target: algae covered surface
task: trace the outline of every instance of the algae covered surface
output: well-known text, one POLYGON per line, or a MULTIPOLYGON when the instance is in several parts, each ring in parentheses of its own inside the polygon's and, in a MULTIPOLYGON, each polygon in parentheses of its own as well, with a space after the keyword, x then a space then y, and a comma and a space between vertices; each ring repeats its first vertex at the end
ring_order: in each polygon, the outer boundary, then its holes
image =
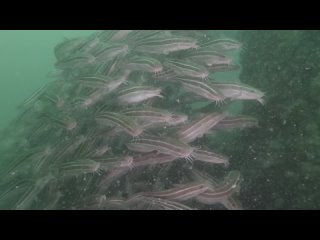
POLYGON ((320 56, 320 32, 308 30, 300 31, 278 31, 241 31, 239 38, 246 46, 247 51, 242 52, 241 59, 243 70, 240 77, 245 83, 252 84, 266 92, 266 105, 262 108, 248 105, 244 106, 244 112, 253 114, 259 121, 260 128, 254 132, 250 130, 243 136, 247 144, 239 146, 238 153, 250 146, 248 153, 240 155, 244 164, 243 173, 248 181, 247 187, 248 194, 256 196, 255 200, 246 198, 248 206, 255 209, 318 209, 320 205, 319 196, 319 148, 320 144, 319 133, 319 114, 320 68, 319 64, 320 56))

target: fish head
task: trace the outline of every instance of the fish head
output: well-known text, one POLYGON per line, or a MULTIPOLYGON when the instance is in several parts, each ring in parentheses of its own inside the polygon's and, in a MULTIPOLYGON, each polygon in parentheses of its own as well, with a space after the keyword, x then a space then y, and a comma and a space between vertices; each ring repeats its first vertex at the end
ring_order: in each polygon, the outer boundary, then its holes
POLYGON ((240 42, 232 41, 228 42, 223 43, 223 45, 222 46, 224 50, 234 50, 241 49, 242 45, 240 42))
POLYGON ((173 126, 183 123, 187 122, 188 118, 188 116, 187 115, 179 114, 181 115, 175 114, 174 114, 170 117, 172 118, 168 121, 168 125, 171 126, 173 126))
POLYGON ((163 70, 163 66, 161 65, 157 65, 159 66, 154 67, 153 72, 154 74, 158 74, 162 72, 163 70))
POLYGON ((89 56, 88 54, 88 64, 92 64, 96 63, 96 57, 90 54, 89 56))
POLYGON ((122 48, 121 48, 123 55, 125 55, 129 54, 130 50, 128 44, 123 44, 122 48))
POLYGON ((264 103, 264 102, 262 98, 264 97, 265 93, 257 89, 250 87, 246 88, 243 92, 242 90, 241 94, 243 97, 243 99, 247 99, 256 100, 262 104, 264 103))

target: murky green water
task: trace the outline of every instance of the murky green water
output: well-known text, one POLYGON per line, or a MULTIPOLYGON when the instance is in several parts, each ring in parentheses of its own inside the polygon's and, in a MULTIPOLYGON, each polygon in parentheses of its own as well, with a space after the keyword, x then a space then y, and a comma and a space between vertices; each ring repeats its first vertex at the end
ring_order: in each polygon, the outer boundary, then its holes
POLYGON ((69 38, 83 36, 85 36, 95 31, 74 31, 62 30, 58 31, 50 30, 22 30, 18 31, 10 30, 0 30, 0 46, 1 56, 0 61, 1 71, 0 76, 1 80, 0 85, 1 92, 0 97, 0 108, 2 111, 0 122, 0 128, 5 127, 17 114, 16 107, 42 85, 51 80, 48 75, 55 72, 54 66, 55 60, 53 49, 56 44, 65 38, 69 38))

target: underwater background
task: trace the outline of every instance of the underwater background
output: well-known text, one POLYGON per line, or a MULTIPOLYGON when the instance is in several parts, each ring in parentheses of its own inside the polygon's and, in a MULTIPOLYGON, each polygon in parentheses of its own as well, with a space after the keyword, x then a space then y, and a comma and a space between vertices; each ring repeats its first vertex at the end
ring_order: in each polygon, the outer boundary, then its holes
POLYGON ((2 112, 0 122, 0 209, 249 209, 318 209, 320 205, 318 188, 320 168, 319 161, 320 141, 319 137, 320 41, 320 31, 241 30, 173 31, 77 31, 69 30, 57 31, 49 30, 29 31, 0 31, 0 108, 2 112))
POLYGON ((1 55, 0 64, 1 68, 0 79, 1 77, 0 86, 1 91, 0 98, 0 108, 2 112, 0 122, 0 128, 4 128, 17 114, 16 107, 27 98, 42 85, 50 80, 49 75, 55 71, 54 67, 55 59, 53 49, 56 44, 66 38, 81 37, 94 32, 93 30, 80 31, 70 30, 0 30, 0 47, 1 55))

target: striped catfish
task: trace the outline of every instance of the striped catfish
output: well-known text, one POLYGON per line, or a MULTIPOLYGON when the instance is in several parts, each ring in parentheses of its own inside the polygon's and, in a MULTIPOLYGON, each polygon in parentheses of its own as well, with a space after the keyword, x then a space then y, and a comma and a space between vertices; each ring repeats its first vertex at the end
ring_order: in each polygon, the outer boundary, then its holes
POLYGON ((187 144, 177 139, 170 138, 166 137, 159 137, 148 136, 144 137, 141 137, 137 139, 126 144, 127 148, 132 151, 145 153, 148 152, 156 151, 159 153, 173 156, 179 158, 186 158, 186 159, 190 158, 193 151, 193 148, 187 144))
POLYGON ((79 79, 79 83, 80 83, 82 87, 88 87, 97 90, 95 90, 85 99, 91 103, 87 105, 92 105, 92 104, 97 102, 103 98, 105 96, 111 92, 115 90, 127 81, 127 77, 126 75, 120 76, 121 75, 114 77, 103 76, 83 77, 79 79))
POLYGON ((65 140, 60 143, 61 146, 56 147, 55 158, 55 162, 59 163, 60 162, 64 160, 67 156, 69 157, 74 156, 77 151, 77 150, 81 150, 86 147, 87 143, 88 137, 84 136, 85 135, 81 135, 70 139, 65 140))
POLYGON ((140 200, 142 201, 147 205, 147 209, 152 210, 152 209, 167 210, 193 210, 193 208, 179 202, 173 201, 166 199, 159 198, 155 197, 144 197, 144 198, 140 200))
POLYGON ((102 170, 100 167, 101 163, 90 159, 76 159, 78 160, 71 161, 64 163, 58 165, 57 168, 59 172, 63 177, 76 176, 83 175, 89 173, 96 173, 100 174, 102 170))
POLYGON ((186 77, 175 77, 174 80, 181 83, 183 88, 187 91, 191 92, 203 98, 213 101, 217 103, 223 101, 225 97, 221 94, 219 90, 214 87, 208 82, 203 82, 198 79, 186 77))
MULTIPOLYGON (((210 175, 202 171, 196 170, 198 169, 193 169, 192 173, 194 177, 194 181, 206 181, 211 187, 211 189, 216 189, 220 188, 223 184, 224 183, 220 183, 220 184, 213 179, 212 178, 210 175)), ((232 194, 224 198, 222 198, 218 201, 217 199, 216 203, 220 202, 219 203, 223 205, 224 205, 225 208, 232 210, 240 210, 242 209, 242 205, 241 204, 233 193, 232 194)), ((239 190, 239 186, 237 186, 234 192, 236 192, 239 190)), ((235 174, 236 172, 235 177, 240 172, 236 171, 235 174)), ((227 178, 226 178, 224 179, 229 179, 227 178)))
POLYGON ((156 97, 164 98, 161 94, 161 88, 158 88, 146 86, 135 86, 133 87, 127 88, 119 91, 118 94, 118 99, 121 104, 132 104, 139 103, 146 100, 156 97))
POLYGON ((48 88, 49 84, 44 84, 38 89, 29 97, 23 101, 23 103, 17 108, 21 108, 33 106, 35 102, 39 100, 40 97, 44 96, 48 88))
POLYGON ((227 130, 237 128, 243 128, 258 127, 258 120, 255 118, 247 116, 228 116, 212 128, 212 130, 227 130))
POLYGON ((118 55, 112 59, 106 61, 100 62, 98 63, 96 67, 95 74, 98 75, 114 77, 125 76, 125 75, 128 76, 131 72, 131 71, 127 69, 121 68, 123 64, 122 63, 123 59, 121 55, 122 54, 118 55))
POLYGON ((156 199, 155 202, 156 203, 164 210, 192 210, 194 209, 186 205, 182 204, 178 202, 168 200, 164 199, 156 199))
POLYGON ((99 31, 96 36, 100 41, 101 42, 109 42, 112 37, 119 31, 117 30, 102 30, 104 31, 99 31))
POLYGON ((241 203, 236 197, 232 195, 225 199, 220 202, 226 209, 231 210, 243 210, 242 204, 241 203))
POLYGON ((124 43, 111 43, 113 44, 105 43, 100 43, 92 52, 91 50, 91 54, 95 57, 97 62, 105 61, 109 61, 114 59, 119 56, 125 56, 129 51, 128 45, 124 43))
POLYGON ((201 48, 205 48, 214 49, 218 51, 227 51, 236 49, 240 49, 242 46, 243 45, 239 42, 235 40, 231 39, 212 39, 214 40, 209 40, 201 43, 200 46, 201 48))
POLYGON ((198 39, 202 39, 206 37, 206 33, 205 31, 195 30, 171 30, 170 32, 174 35, 186 37, 190 37, 198 39))
POLYGON ((229 159, 225 156, 220 155, 213 152, 199 149, 194 149, 193 154, 192 152, 192 157, 196 160, 200 161, 205 162, 216 164, 223 164, 224 166, 228 166, 229 164, 229 159))
POLYGON ((107 209, 128 209, 126 210, 133 209, 142 209, 148 202, 146 201, 146 197, 138 193, 139 194, 135 194, 126 199, 122 198, 109 198, 104 205, 107 209))
POLYGON ((151 197, 163 198, 166 199, 180 201, 185 201, 191 199, 208 190, 208 186, 201 182, 199 183, 193 183, 181 186, 175 187, 171 189, 158 192, 152 192, 144 193, 143 195, 151 197))
POLYGON ((133 167, 133 162, 134 158, 131 156, 118 156, 116 157, 111 156, 107 157, 103 157, 95 158, 95 162, 96 161, 101 163, 101 168, 106 171, 107 171, 114 167, 120 167, 120 168, 124 167, 124 168, 126 167, 130 169, 133 167))
POLYGON ((78 50, 78 51, 85 52, 89 52, 93 49, 99 44, 101 43, 101 41, 99 37, 98 38, 99 33, 95 33, 97 34, 94 34, 85 39, 84 38, 84 43, 82 45, 78 50))
POLYGON ((115 167, 110 170, 108 174, 102 176, 102 179, 99 184, 99 192, 105 192, 113 182, 120 178, 126 174, 130 171, 130 168, 126 167, 115 166, 115 167))
POLYGON ((171 52, 194 48, 197 48, 197 40, 196 40, 192 38, 183 37, 171 36, 166 36, 168 37, 151 38, 144 40, 138 41, 133 44, 133 50, 140 52, 148 53, 161 54, 168 54, 171 52))
POLYGON ((91 91, 89 94, 89 96, 81 98, 77 98, 76 101, 75 100, 77 106, 79 106, 84 109, 87 109, 92 106, 96 103, 100 101, 104 96, 105 94, 105 90, 103 89, 98 89, 91 91))
POLYGON ((54 192, 49 195, 49 200, 45 205, 44 210, 58 210, 59 208, 57 206, 62 197, 64 197, 64 194, 60 191, 59 190, 54 192))
POLYGON ((25 192, 16 204, 15 210, 21 210, 30 209, 30 208, 32 204, 40 193, 47 185, 50 181, 56 180, 56 178, 51 174, 49 174, 45 176, 37 179, 36 180, 33 185, 29 190, 25 192))
POLYGON ((225 118, 228 114, 227 112, 222 112, 224 113, 213 113, 203 116, 202 116, 191 123, 181 128, 177 133, 181 140, 185 141, 186 142, 191 142, 195 140, 197 138, 201 137, 205 134, 213 127, 219 122, 225 118))
POLYGON ((201 64, 205 64, 206 66, 210 66, 216 64, 230 64, 232 63, 232 59, 227 57, 228 56, 222 55, 222 54, 210 49, 196 49, 198 50, 189 51, 185 53, 182 55, 184 59, 192 60, 193 61, 201 64))
POLYGON ((92 158, 98 158, 105 154, 106 152, 110 150, 110 147, 106 144, 102 144, 104 145, 101 145, 97 147, 96 147, 91 151, 89 156, 92 158))
POLYGON ((36 172, 40 172, 44 167, 48 167, 48 165, 50 162, 50 157, 54 154, 55 150, 56 149, 52 146, 46 146, 40 151, 34 155, 33 154, 32 158, 34 162, 33 166, 33 170, 36 172))
POLYGON ((100 101, 107 95, 111 92, 118 88, 120 85, 126 82, 126 78, 118 78, 116 79, 104 76, 99 76, 95 77, 82 77, 79 81, 81 87, 86 87, 90 88, 90 90, 89 95, 83 98, 78 98, 81 107, 86 109, 100 101))
POLYGON ((110 41, 121 41, 125 39, 126 39, 126 37, 134 30, 120 30, 116 32, 110 39, 110 41))
POLYGON ((7 202, 11 205, 11 202, 7 200, 10 200, 13 196, 16 202, 17 200, 17 196, 19 196, 32 187, 33 183, 31 179, 29 178, 19 178, 13 177, 13 175, 10 177, 1 180, 0 191, 0 203, 7 202))
POLYGON ((78 126, 78 122, 70 117, 68 116, 54 116, 54 115, 50 113, 51 114, 43 114, 42 117, 46 118, 51 122, 49 123, 54 123, 55 125, 64 129, 68 131, 72 131, 76 129, 78 126))
POLYGON ((130 57, 125 64, 125 68, 134 71, 140 71, 154 73, 158 73, 162 71, 163 69, 163 67, 160 61, 154 58, 142 56, 132 56, 134 57, 130 57))
POLYGON ((171 118, 167 123, 169 126, 174 126, 185 123, 186 121, 187 123, 188 117, 189 116, 182 114, 173 114, 171 118))
POLYGON ((89 53, 77 53, 66 57, 58 61, 55 65, 57 68, 64 69, 74 69, 84 67, 88 65, 92 64, 96 62, 96 58, 92 55, 89 53))
POLYGON ((116 157, 118 158, 99 158, 94 160, 89 158, 82 159, 78 159, 64 163, 58 165, 57 168, 59 172, 62 176, 77 176, 89 173, 96 173, 99 175, 104 171, 108 171, 114 168, 115 167, 128 167, 130 168, 132 164, 132 157, 126 157, 122 158, 116 157))
POLYGON ((105 194, 93 194, 88 196, 87 196, 78 200, 77 202, 72 205, 74 205, 73 209, 90 210, 96 210, 101 208, 101 207, 107 199, 105 194))
POLYGON ((88 76, 82 77, 76 81, 78 82, 82 85, 80 86, 91 88, 107 88, 108 86, 108 84, 114 80, 111 77, 103 75, 97 75, 93 76, 88 76))
POLYGON ((56 108, 61 109, 65 104, 65 100, 60 97, 61 96, 56 95, 50 96, 52 95, 47 94, 43 97, 45 98, 55 106, 56 108))
POLYGON ((143 129, 135 122, 134 118, 132 118, 123 114, 118 113, 114 112, 105 112, 101 113, 96 116, 96 120, 100 123, 104 125, 105 124, 109 125, 111 123, 119 127, 123 130, 130 135, 135 137, 140 135, 143 131, 143 129))
POLYGON ((202 65, 189 60, 182 60, 172 59, 164 62, 164 66, 165 66, 172 70, 179 75, 190 77, 206 79, 209 76, 209 72, 206 67, 202 65))
POLYGON ((211 204, 220 203, 224 201, 234 193, 239 190, 239 183, 241 179, 240 176, 240 172, 235 170, 229 173, 221 184, 214 186, 208 189, 204 192, 198 195, 195 199, 199 202, 201 203, 210 205, 211 204))
POLYGON ((212 82, 211 84, 213 88, 217 89, 225 98, 228 98, 232 100, 255 100, 262 104, 264 104, 264 100, 262 98, 264 97, 264 93, 261 91, 250 86, 237 82, 232 83, 230 82, 222 83, 216 82, 212 82))
POLYGON ((149 166, 152 165, 161 164, 171 162, 177 159, 177 157, 169 155, 163 154, 158 154, 155 152, 151 152, 136 156, 133 159, 133 167, 149 166))
POLYGON ((240 65, 231 63, 232 64, 219 63, 221 64, 214 64, 207 66, 207 69, 211 72, 226 72, 238 70, 240 69, 240 65))
POLYGON ((165 123, 170 121, 172 117, 172 114, 166 110, 162 109, 155 108, 149 107, 145 107, 147 108, 137 108, 129 109, 122 111, 122 113, 128 116, 133 117, 140 123, 144 126, 147 125, 151 125, 155 123, 165 123))
POLYGON ((57 60, 60 60, 72 54, 82 46, 83 46, 84 42, 85 41, 81 38, 74 38, 70 39, 66 39, 62 42, 58 44, 54 47, 54 53, 57 60))
POLYGON ((127 41, 133 45, 142 41, 145 42, 150 39, 153 40, 157 38, 161 38, 165 36, 168 36, 167 32, 163 30, 137 30, 130 33, 127 38, 127 41))

